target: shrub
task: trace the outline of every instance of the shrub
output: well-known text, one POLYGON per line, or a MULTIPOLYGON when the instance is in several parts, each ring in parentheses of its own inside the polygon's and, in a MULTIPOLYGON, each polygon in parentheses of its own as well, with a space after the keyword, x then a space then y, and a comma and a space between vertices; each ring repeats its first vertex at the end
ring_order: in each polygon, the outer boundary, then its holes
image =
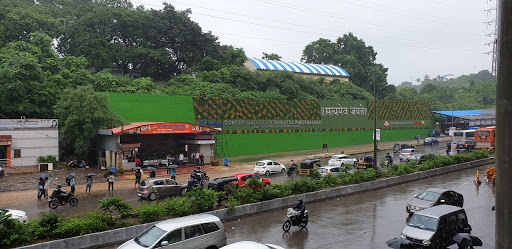
POLYGON ((234 194, 233 195, 234 200, 235 200, 240 204, 245 204, 257 202, 260 200, 260 195, 255 194, 255 192, 253 189, 249 188, 238 188, 234 194))
POLYGON ((138 220, 142 223, 146 223, 156 221, 164 214, 164 210, 158 202, 153 202, 149 204, 145 201, 144 200, 140 207, 136 209, 135 209, 138 216, 138 220))
POLYGON ((335 186, 340 185, 341 181, 339 180, 338 176, 330 174, 321 178, 320 183, 322 186, 331 187, 335 186))
POLYGON ((183 216, 191 214, 191 209, 189 203, 190 202, 188 197, 178 198, 180 197, 173 197, 172 199, 166 198, 164 202, 161 203, 161 207, 162 207, 164 211, 163 210, 164 215, 183 216))
POLYGON ((62 215, 58 213, 48 213, 42 212, 42 218, 38 219, 33 219, 34 223, 32 227, 34 235, 38 238, 50 238, 53 234, 54 231, 60 226, 63 221, 62 215))
POLYGON ((274 185, 269 186, 271 187, 266 187, 258 190, 259 194, 260 200, 261 201, 269 200, 286 196, 288 195, 282 195, 284 194, 278 186, 278 188, 274 187, 274 185))
POLYGON ((125 201, 121 198, 114 196, 112 197, 106 197, 99 200, 99 204, 98 208, 103 211, 107 213, 111 218, 114 218, 113 214, 117 213, 116 218, 120 217, 124 218, 128 217, 131 210, 133 209, 131 205, 122 201, 125 201))
POLYGON ((297 194, 311 192, 316 190, 320 187, 319 186, 316 181, 313 180, 308 177, 302 177, 298 180, 295 180, 290 183, 290 189, 292 193, 293 194, 297 194))
POLYGON ((27 224, 21 223, 17 220, 10 218, 11 214, 7 215, 0 213, 0 247, 2 248, 13 247, 17 245, 22 245, 34 239, 34 236, 30 233, 27 224))
POLYGON ((195 187, 192 191, 187 192, 186 195, 190 200, 190 207, 191 211, 195 213, 199 213, 211 210, 212 209, 214 204, 217 203, 218 199, 217 194, 215 191, 207 189, 203 189, 199 187, 195 187))
POLYGON ((92 212, 88 212, 85 218, 72 218, 65 220, 61 224, 54 232, 55 236, 60 238, 64 238, 83 235, 91 233, 103 231, 115 228, 115 224, 111 217, 100 213, 96 211, 92 212))

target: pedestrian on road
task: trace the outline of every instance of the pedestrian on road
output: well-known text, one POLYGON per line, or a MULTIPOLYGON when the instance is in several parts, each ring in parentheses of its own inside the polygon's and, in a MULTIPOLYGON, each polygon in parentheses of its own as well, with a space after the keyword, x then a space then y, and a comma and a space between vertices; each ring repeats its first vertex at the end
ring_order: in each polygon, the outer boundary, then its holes
POLYGON ((38 187, 38 192, 37 199, 41 199, 41 198, 44 194, 44 183, 45 183, 43 178, 39 178, 38 187))
POLYGON ((107 177, 108 186, 108 190, 109 192, 112 188, 112 192, 114 189, 114 185, 115 177, 113 172, 109 172, 109 175, 107 177))
POLYGON ((155 178, 156 176, 156 174, 154 170, 153 169, 150 173, 150 178, 155 178))
POLYGON ((171 160, 170 157, 167 161, 167 165, 166 163, 167 169, 167 173, 165 174, 169 174, 170 172, 170 168, 169 167, 171 164, 171 160))
POLYGON ((70 184, 71 189, 70 193, 74 194, 75 190, 75 180, 73 176, 72 176, 69 182, 70 184))
POLYGON ((92 176, 90 175, 86 177, 86 191, 85 189, 86 195, 88 191, 89 195, 91 190, 92 184, 92 176))
POLYGON ((177 172, 176 168, 172 168, 171 171, 171 178, 172 180, 176 180, 176 170, 177 172))
POLYGON ((136 190, 139 185, 140 185, 142 173, 141 173, 140 169, 136 169, 138 170, 135 173, 135 188, 136 190))
POLYGON ((201 152, 200 154, 200 158, 199 156, 200 160, 200 165, 204 165, 204 156, 201 152))
POLYGON ((47 177, 43 180, 45 180, 44 189, 44 198, 47 199, 49 198, 48 192, 50 183, 50 181, 48 177, 47 177))

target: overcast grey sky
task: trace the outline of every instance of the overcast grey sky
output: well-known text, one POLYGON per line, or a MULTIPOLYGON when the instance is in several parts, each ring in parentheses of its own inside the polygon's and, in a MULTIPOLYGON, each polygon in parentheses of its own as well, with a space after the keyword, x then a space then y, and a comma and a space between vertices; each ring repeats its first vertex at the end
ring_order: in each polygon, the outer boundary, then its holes
MULTIPOLYGON (((398 85, 402 82, 421 79, 428 74, 432 79, 438 75, 452 74, 456 77, 465 74, 476 73, 482 70, 491 70, 492 46, 486 44, 492 42, 493 38, 486 35, 494 33, 495 10, 489 13, 486 11, 496 6, 496 0, 364 0, 248 0, 166 0, 179 10, 192 9, 191 19, 199 24, 205 32, 210 31, 219 38, 220 43, 243 48, 249 57, 261 58, 263 52, 280 54, 283 61, 299 62, 304 48, 307 44, 320 38, 325 38, 334 41, 346 33, 351 32, 360 39, 364 40, 367 46, 372 46, 377 53, 377 62, 388 68, 388 83, 398 85)), ((132 2, 136 5, 144 5, 148 8, 159 9, 163 7, 162 0, 137 0, 132 2)))

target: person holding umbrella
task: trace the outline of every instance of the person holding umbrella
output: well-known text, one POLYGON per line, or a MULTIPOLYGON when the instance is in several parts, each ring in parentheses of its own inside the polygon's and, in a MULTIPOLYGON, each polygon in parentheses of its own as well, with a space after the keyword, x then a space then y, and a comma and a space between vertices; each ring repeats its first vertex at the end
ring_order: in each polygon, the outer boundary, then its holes
POLYGON ((39 178, 38 187, 38 192, 37 199, 41 199, 41 198, 44 194, 44 183, 45 183, 43 178, 39 178))
POLYGON ((142 174, 140 169, 137 169, 135 173, 135 188, 136 190, 139 184, 140 186, 141 178, 142 174))
POLYGON ((75 190, 75 178, 74 180, 75 173, 71 173, 68 177, 68 181, 69 185, 71 188, 71 189, 70 193, 74 194, 75 190))
POLYGON ((90 173, 86 175, 86 191, 85 189, 86 195, 88 191, 89 195, 91 190, 92 184, 92 176, 97 175, 93 173, 90 173))
POLYGON ((44 186, 44 198, 47 199, 49 198, 48 192, 49 190, 50 181, 48 176, 44 178, 45 183, 44 186))

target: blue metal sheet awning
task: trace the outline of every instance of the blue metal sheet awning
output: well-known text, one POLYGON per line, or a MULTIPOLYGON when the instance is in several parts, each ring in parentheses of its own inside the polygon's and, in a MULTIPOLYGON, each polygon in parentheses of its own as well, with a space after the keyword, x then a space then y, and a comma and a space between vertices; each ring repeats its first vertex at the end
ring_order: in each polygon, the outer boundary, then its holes
POLYGON ((247 58, 257 69, 262 70, 287 71, 299 73, 317 74, 322 75, 339 76, 343 76, 347 77, 350 76, 345 70, 340 67, 332 65, 308 64, 304 63, 284 62, 280 61, 268 60, 253 58, 247 58))
POLYGON ((462 110, 458 111, 434 111, 432 112, 447 116, 453 116, 457 117, 468 116, 476 116, 484 114, 484 112, 477 110, 462 110))

